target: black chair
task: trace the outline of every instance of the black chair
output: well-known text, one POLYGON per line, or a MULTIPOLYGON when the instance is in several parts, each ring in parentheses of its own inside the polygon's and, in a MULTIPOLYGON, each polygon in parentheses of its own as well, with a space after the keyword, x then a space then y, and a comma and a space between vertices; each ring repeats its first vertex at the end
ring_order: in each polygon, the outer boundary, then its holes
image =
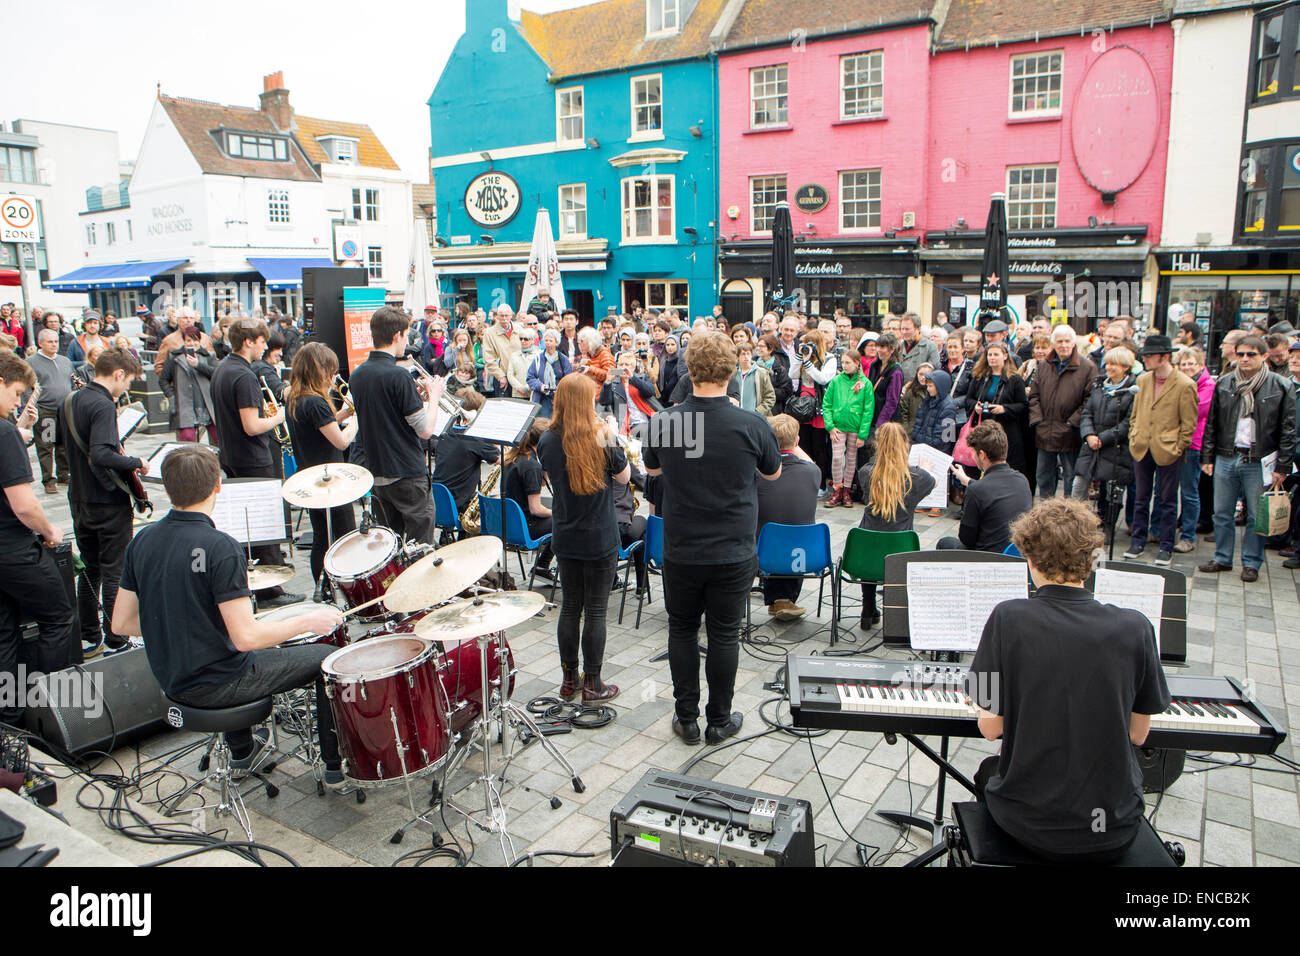
MULTIPOLYGON (((956 825, 947 828, 949 866, 999 867, 1038 866, 1060 866, 1067 865, 1039 858, 1017 842, 996 824, 984 803, 966 802, 952 804, 956 825)), ((1154 827, 1143 816, 1136 837, 1121 858, 1103 865, 1118 867, 1181 867, 1185 861, 1185 852, 1180 843, 1163 842, 1154 827)))

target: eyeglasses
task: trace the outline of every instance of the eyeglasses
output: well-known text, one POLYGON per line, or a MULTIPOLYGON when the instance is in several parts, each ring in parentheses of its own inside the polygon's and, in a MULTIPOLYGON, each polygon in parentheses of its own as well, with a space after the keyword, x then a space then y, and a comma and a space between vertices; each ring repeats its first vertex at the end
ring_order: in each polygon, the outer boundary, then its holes
POLYGON ((1255 350, 1245 351, 1239 350, 1235 352, 1237 358, 1259 357, 1261 353, 1255 350))

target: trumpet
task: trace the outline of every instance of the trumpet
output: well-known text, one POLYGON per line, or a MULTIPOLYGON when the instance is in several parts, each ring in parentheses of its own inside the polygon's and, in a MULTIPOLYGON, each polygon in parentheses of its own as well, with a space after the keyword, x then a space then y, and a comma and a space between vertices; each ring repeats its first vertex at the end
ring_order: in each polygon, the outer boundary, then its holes
MULTIPOLYGON (((273 417, 280 412, 280 407, 271 390, 264 382, 261 387, 264 398, 264 410, 267 417, 273 417)), ((290 434, 286 423, 282 422, 273 429, 273 437, 281 446, 286 448, 290 447, 291 441, 290 434)))
POLYGON ((346 404, 355 415, 356 407, 350 395, 350 387, 348 382, 339 373, 335 373, 333 381, 329 391, 330 398, 346 404))

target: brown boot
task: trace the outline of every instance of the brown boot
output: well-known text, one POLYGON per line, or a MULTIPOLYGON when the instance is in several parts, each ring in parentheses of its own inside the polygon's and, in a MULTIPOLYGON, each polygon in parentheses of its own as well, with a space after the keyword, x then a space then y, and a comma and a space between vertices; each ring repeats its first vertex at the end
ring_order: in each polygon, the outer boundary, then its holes
POLYGON ((562 664, 562 682, 558 694, 563 701, 572 701, 577 694, 582 685, 578 664, 571 665, 562 664))
POLYGON ((595 703, 610 700, 616 697, 620 689, 615 685, 602 683, 599 673, 584 675, 582 689, 583 704, 595 703))

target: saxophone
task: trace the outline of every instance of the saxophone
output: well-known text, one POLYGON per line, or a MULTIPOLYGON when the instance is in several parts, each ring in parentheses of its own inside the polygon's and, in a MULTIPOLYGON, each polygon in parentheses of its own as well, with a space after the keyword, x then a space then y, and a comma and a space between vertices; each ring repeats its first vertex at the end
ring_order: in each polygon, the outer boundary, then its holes
POLYGON ((460 517, 460 522, 463 529, 470 534, 480 534, 480 510, 478 494, 491 494, 500 478, 502 467, 501 463, 492 467, 482 485, 460 517))

